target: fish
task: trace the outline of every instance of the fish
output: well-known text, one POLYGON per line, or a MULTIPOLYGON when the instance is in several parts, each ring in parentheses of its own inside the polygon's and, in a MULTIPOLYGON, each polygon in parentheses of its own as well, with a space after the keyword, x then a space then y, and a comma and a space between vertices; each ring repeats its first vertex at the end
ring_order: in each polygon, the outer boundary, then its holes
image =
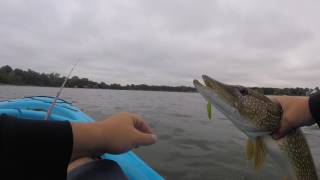
POLYGON ((283 112, 280 104, 274 102, 269 98, 261 93, 240 85, 231 85, 220 82, 206 75, 202 76, 205 85, 194 79, 193 83, 198 92, 204 97, 207 102, 212 104, 217 109, 221 112, 242 132, 247 135, 248 138, 245 145, 246 151, 246 157, 248 161, 253 161, 254 167, 257 171, 261 169, 268 155, 276 162, 282 170, 283 174, 283 179, 298 180, 317 180, 318 178, 313 158, 306 139, 301 129, 299 128, 291 130, 287 135, 280 139, 276 140, 272 138, 271 134, 279 128, 283 112))

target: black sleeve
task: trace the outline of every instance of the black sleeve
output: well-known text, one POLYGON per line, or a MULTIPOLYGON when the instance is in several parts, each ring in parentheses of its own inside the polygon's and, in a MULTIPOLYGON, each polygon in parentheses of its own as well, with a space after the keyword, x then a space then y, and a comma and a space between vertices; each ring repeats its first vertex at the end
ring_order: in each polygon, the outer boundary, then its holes
POLYGON ((312 94, 309 99, 309 106, 311 114, 315 120, 319 127, 320 127, 320 92, 317 93, 313 94, 312 94))
POLYGON ((0 179, 8 179, 12 180, 19 179, 42 180, 46 179, 65 180, 67 173, 67 167, 71 156, 73 143, 73 138, 71 124, 66 121, 50 121, 28 120, 21 120, 3 115, 0 118, 0 179))

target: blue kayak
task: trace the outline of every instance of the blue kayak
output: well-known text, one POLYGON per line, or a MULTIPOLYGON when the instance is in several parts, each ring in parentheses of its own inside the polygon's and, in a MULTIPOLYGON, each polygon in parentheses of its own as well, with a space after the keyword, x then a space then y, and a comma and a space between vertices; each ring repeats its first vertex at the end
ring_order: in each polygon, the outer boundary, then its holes
MULTIPOLYGON (((19 99, 0 101, 0 115, 5 114, 19 118, 28 119, 36 119, 43 120, 47 111, 51 104, 54 98, 45 96, 35 96, 31 97, 27 97, 19 99)), ((117 155, 105 154, 101 157, 104 159, 109 159, 117 162, 127 177, 131 180, 163 180, 164 178, 162 177, 142 160, 134 153, 134 152, 130 151, 123 154, 117 155)), ((53 110, 49 120, 57 121, 66 120, 74 122, 91 122, 94 120, 87 115, 78 108, 74 106, 70 103, 61 99, 59 99, 56 104, 55 108, 53 110)))

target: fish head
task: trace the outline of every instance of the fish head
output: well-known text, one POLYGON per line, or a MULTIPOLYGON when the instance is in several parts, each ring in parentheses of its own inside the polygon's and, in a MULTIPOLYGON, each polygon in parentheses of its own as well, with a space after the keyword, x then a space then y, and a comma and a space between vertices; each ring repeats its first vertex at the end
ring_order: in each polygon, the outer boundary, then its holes
POLYGON ((205 85, 201 84, 198 80, 194 80, 194 85, 200 94, 209 102, 233 122, 237 128, 238 128, 249 136, 254 138, 262 135, 269 134, 279 128, 280 124, 280 120, 282 115, 282 111, 281 106, 276 103, 272 102, 269 98, 264 95, 249 88, 244 87, 239 85, 230 85, 222 83, 209 77, 210 76, 202 75, 205 85))

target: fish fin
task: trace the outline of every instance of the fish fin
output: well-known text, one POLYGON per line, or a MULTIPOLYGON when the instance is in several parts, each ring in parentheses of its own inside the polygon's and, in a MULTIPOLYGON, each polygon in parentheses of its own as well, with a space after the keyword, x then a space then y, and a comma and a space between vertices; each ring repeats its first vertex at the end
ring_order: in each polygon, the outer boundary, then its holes
POLYGON ((262 138, 261 137, 257 137, 256 139, 255 146, 255 153, 254 166, 256 170, 259 170, 262 166, 265 160, 266 156, 266 147, 262 138))
POLYGON ((254 142, 250 139, 247 139, 246 142, 246 156, 247 160, 252 160, 255 154, 255 148, 254 150, 255 146, 254 142))
POLYGON ((210 119, 212 118, 212 106, 210 101, 208 101, 207 106, 207 111, 209 120, 210 119))

